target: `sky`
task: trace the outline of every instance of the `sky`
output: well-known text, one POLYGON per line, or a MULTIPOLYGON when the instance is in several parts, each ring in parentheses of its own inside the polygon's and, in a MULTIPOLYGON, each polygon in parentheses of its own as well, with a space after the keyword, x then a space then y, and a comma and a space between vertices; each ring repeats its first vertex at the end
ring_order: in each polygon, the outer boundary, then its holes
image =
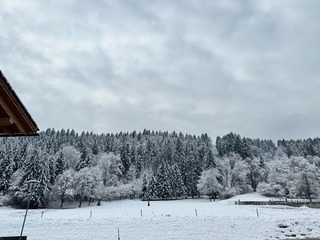
POLYGON ((62 129, 74 129, 78 132, 89 131, 96 133, 109 133, 151 130, 173 131, 198 135, 206 132, 212 139, 233 132, 245 137, 276 140, 281 139, 301 139, 320 136, 320 46, 320 1, 316 0, 226 0, 222 1, 214 0, 74 0, 63 1, 55 0, 0 0, 0 68, 15 91, 41 130, 49 128, 62 129))

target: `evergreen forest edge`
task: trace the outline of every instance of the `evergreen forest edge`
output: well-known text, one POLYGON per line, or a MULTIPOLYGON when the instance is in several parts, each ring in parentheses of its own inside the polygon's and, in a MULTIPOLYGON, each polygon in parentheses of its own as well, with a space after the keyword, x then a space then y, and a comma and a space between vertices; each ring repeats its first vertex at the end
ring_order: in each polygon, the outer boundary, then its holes
POLYGON ((233 133, 217 137, 214 145, 207 133, 199 136, 173 132, 145 130, 141 132, 106 134, 95 134, 87 132, 77 133, 73 130, 60 130, 48 129, 39 133, 38 137, 18 137, 0 138, 0 188, 4 204, 25 207, 30 199, 30 207, 44 207, 53 201, 59 201, 62 208, 65 202, 78 202, 80 208, 84 201, 88 202, 106 200, 116 200, 130 198, 140 198, 144 200, 161 200, 191 198, 207 195, 211 199, 221 198, 225 199, 240 194, 256 191, 267 196, 314 199, 319 197, 320 191, 320 138, 300 140, 279 140, 276 145, 270 140, 265 140, 245 138, 233 133), (29 180, 37 180, 38 184, 30 185, 29 180))

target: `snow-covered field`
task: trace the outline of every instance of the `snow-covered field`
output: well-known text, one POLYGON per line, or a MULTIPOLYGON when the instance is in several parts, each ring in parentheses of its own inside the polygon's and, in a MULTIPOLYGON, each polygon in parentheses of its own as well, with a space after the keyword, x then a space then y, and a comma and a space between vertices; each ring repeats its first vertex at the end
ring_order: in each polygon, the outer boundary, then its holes
MULTIPOLYGON (((152 202, 149 208, 146 202, 138 200, 127 200, 111 202, 103 202, 101 207, 95 205, 87 207, 85 203, 83 208, 61 209, 29 210, 24 233, 28 236, 28 240, 41 240, 45 239, 56 240, 83 240, 91 239, 118 240, 118 228, 121 240, 166 240, 233 239, 291 239, 295 234, 296 238, 313 237, 320 237, 320 209, 298 208, 274 206, 250 206, 234 205, 234 201, 241 200, 262 200, 266 199, 256 194, 246 194, 227 200, 216 202, 211 202, 207 199, 189 199, 185 200, 152 202)), ((0 207, 0 236, 6 236, 19 235, 25 211, 4 207, 0 207)))

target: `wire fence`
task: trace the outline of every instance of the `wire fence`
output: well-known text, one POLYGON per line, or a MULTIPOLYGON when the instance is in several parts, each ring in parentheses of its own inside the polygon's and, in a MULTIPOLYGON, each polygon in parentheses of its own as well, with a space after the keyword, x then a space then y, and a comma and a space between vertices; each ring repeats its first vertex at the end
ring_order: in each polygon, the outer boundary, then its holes
POLYGON ((234 202, 235 205, 278 205, 295 207, 299 207, 306 206, 312 208, 320 208, 320 201, 319 199, 315 199, 311 201, 307 199, 295 199, 281 198, 277 198, 275 199, 271 199, 267 201, 243 201, 239 200, 234 202))

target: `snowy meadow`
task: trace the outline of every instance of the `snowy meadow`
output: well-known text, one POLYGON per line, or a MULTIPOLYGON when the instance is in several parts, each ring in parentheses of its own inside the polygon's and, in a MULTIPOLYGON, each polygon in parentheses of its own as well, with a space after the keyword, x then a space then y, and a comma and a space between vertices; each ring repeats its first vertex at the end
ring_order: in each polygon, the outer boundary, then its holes
MULTIPOLYGON (((69 240, 95 239, 118 240, 118 228, 120 240, 176 240, 180 239, 187 240, 210 239, 290 239, 320 237, 320 210, 305 207, 297 208, 281 206, 251 206, 235 205, 234 202, 238 200, 268 200, 258 194, 254 193, 236 196, 231 199, 214 202, 207 199, 191 199, 172 201, 152 201, 148 207, 146 201, 136 200, 127 200, 107 202, 102 202, 101 206, 94 205, 90 206, 84 204, 82 208, 62 209, 41 209, 29 210, 24 233, 28 236, 28 240, 38 240, 47 239, 56 240, 60 239, 69 240)), ((2 236, 19 235, 25 210, 0 207, 0 231, 2 236)))

